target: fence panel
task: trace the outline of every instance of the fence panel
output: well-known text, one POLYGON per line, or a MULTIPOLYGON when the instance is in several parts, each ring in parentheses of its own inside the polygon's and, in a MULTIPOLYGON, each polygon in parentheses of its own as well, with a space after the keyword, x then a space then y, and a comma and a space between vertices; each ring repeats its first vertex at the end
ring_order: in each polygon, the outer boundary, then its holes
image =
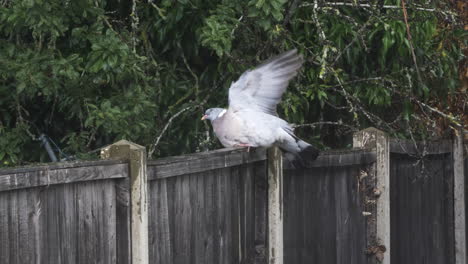
POLYGON ((454 202, 453 185, 453 160, 450 143, 428 143, 417 145, 409 142, 393 141, 391 145, 390 167, 391 201, 391 233, 392 263, 455 263, 454 256, 454 202), (421 157, 422 152, 426 155, 421 157))
POLYGON ((265 231, 266 219, 266 183, 265 150, 255 150, 251 153, 247 153, 243 150, 235 150, 229 149, 219 151, 153 161, 148 163, 149 195, 149 245, 150 263, 171 264, 197 263, 201 264, 236 263, 262 263, 265 259, 264 255, 266 239, 265 231), (260 208, 254 209, 258 203, 260 208))
POLYGON ((115 183, 126 177, 127 172, 126 165, 119 162, 109 161, 98 161, 100 162, 70 163, 57 165, 15 169, 0 170, 0 263, 18 264, 35 263, 116 263, 117 252, 116 235, 116 194, 115 183))
MULTIPOLYGON (((269 223, 269 205, 267 159, 266 150, 225 149, 145 162, 144 148, 122 140, 104 151, 103 157, 123 160, 68 163, 0 170, 0 263, 148 263, 173 264, 255 263, 267 264, 269 255, 268 244, 276 225, 269 223), (138 221, 148 216, 149 221, 138 221)), ((464 199, 463 183, 463 163, 465 178, 468 173, 468 160, 452 142, 430 142, 418 143, 389 139, 380 132, 370 128, 356 137, 358 145, 369 149, 356 148, 348 151, 323 151, 316 161, 308 162, 306 169, 293 169, 287 161, 284 165, 283 196, 279 187, 279 200, 283 202, 276 212, 282 220, 284 243, 277 243, 278 249, 284 244, 284 263, 304 264, 309 263, 369 264, 380 263, 462 263, 465 233, 464 199), (389 208, 387 215, 380 212, 389 208), (383 237, 391 242, 382 242, 383 237)))
POLYGON ((367 263, 366 250, 367 246, 366 229, 366 219, 363 213, 365 210, 364 199, 365 185, 360 185, 371 164, 375 159, 375 154, 370 152, 351 151, 347 153, 322 153, 318 160, 309 164, 313 168, 305 169, 287 169, 284 173, 284 222, 285 254, 284 263, 325 263, 362 264, 367 263))

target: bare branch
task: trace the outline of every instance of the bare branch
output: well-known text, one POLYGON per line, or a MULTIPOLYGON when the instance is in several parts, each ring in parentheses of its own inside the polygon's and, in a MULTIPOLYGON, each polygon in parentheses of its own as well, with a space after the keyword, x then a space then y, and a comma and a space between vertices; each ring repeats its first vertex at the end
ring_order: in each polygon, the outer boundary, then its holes
POLYGON ((405 0, 401 0, 402 8, 404 17, 404 21, 406 25, 407 36, 411 51, 413 60, 415 66, 418 79, 419 82, 422 83, 422 79, 421 77, 419 68, 417 62, 416 55, 415 55, 413 43, 408 22, 408 17, 406 8, 405 4, 405 0))
POLYGON ((453 124, 458 127, 462 127, 462 125, 460 123, 454 116, 446 114, 441 111, 426 104, 420 101, 415 98, 411 98, 411 100, 415 101, 416 103, 420 105, 421 109, 422 108, 424 107, 432 112, 436 113, 439 115, 440 115, 448 120, 453 124))
POLYGON ((348 49, 360 38, 362 33, 366 28, 368 26, 371 24, 373 16, 371 16, 357 32, 356 35, 350 43, 342 50, 340 52, 336 57, 332 64, 331 64, 332 66, 336 64, 337 62, 345 52, 348 49))
POLYGON ((349 128, 350 130, 354 132, 359 131, 359 129, 353 126, 339 122, 326 121, 322 121, 320 122, 309 123, 305 124, 293 125, 293 128, 306 127, 315 127, 325 125, 341 126, 349 128))
MULTIPOLYGON (((385 5, 381 6, 362 3, 356 2, 358 3, 342 2, 323 2, 320 6, 333 7, 346 6, 346 7, 367 8, 375 8, 394 9, 398 9, 402 8, 400 6, 392 5, 385 5)), ((437 12, 444 13, 443 11, 433 8, 426 8, 413 6, 409 8, 420 11, 433 12, 437 12)), ((305 3, 300 6, 303 7, 313 6, 316 4, 314 3, 305 3)))
POLYGON ((132 19, 132 23, 131 24, 132 30, 131 35, 132 33, 132 38, 133 52, 137 53, 136 52, 137 37, 136 36, 138 28, 139 21, 139 17, 138 17, 136 5, 137 5, 136 0, 133 0, 132 3, 132 11, 130 15, 132 19))
POLYGON ((199 107, 199 105, 194 105, 183 108, 172 116, 170 117, 168 121, 159 135, 156 139, 154 143, 150 148, 149 152, 148 153, 148 158, 151 158, 154 152, 162 137, 166 131, 173 121, 173 120, 186 111, 193 108, 199 107))

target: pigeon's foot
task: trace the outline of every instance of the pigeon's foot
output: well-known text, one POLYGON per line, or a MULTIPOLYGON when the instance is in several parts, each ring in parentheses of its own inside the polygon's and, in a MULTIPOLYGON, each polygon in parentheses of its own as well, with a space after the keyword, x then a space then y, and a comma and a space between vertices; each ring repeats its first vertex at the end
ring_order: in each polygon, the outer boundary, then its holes
POLYGON ((247 152, 251 151, 250 150, 250 146, 251 147, 249 144, 242 143, 234 145, 237 147, 247 147, 247 152))

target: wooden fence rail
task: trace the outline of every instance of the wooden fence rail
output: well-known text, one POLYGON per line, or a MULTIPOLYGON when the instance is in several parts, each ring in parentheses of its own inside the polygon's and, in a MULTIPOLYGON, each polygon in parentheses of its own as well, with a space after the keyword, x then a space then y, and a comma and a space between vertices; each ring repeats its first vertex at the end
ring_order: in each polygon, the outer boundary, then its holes
POLYGON ((314 161, 306 161, 306 168, 294 169, 286 160, 282 161, 279 149, 262 150, 226 149, 147 161, 144 147, 125 141, 120 141, 102 150, 102 161, 72 162, 0 170, 0 264, 48 263, 113 263, 204 264, 237 263, 241 264, 324 263, 357 264, 444 263, 465 264, 466 260, 465 178, 468 173, 468 161, 461 131, 452 141, 418 142, 390 139, 383 132, 370 128, 354 134, 354 149, 339 151, 325 151, 314 161))

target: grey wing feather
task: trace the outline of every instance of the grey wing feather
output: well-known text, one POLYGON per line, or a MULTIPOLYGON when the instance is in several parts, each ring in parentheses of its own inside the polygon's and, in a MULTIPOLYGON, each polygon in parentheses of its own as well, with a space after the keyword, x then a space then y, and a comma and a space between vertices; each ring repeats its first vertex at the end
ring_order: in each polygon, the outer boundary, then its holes
POLYGON ((232 84, 229 90, 229 106, 234 112, 244 110, 250 110, 263 112, 272 115, 276 115, 276 107, 287 87, 289 82, 297 73, 303 62, 302 58, 295 49, 277 56, 269 60, 252 70, 247 71, 242 74, 238 81, 232 84))

